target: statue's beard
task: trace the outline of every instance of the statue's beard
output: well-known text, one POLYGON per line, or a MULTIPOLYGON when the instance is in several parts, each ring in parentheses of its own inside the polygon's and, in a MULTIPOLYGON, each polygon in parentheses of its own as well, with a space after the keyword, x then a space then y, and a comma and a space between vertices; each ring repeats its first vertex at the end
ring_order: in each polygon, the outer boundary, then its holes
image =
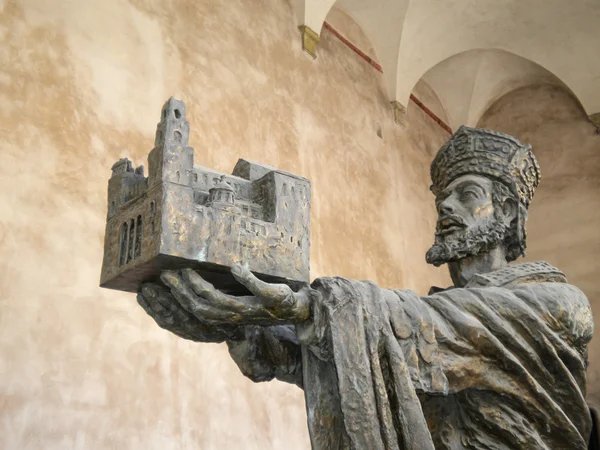
POLYGON ((426 258, 427 263, 431 264, 438 267, 443 264, 455 261, 471 256, 475 256, 489 251, 502 244, 508 230, 508 226, 497 215, 483 220, 473 226, 459 230, 451 234, 445 235, 436 234, 435 241, 432 247, 427 251, 426 258))

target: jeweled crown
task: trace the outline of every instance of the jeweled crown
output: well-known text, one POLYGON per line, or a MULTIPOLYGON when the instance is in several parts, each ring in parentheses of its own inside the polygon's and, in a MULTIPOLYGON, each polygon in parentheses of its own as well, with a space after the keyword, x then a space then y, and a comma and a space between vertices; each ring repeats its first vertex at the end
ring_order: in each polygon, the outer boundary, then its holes
POLYGON ((431 189, 436 196, 450 183, 460 176, 469 174, 482 175, 493 178, 505 184, 525 207, 529 206, 535 190, 539 183, 541 175, 539 165, 533 153, 530 145, 524 143, 512 136, 502 133, 489 130, 461 126, 441 148, 431 165, 431 174, 432 184, 431 189))

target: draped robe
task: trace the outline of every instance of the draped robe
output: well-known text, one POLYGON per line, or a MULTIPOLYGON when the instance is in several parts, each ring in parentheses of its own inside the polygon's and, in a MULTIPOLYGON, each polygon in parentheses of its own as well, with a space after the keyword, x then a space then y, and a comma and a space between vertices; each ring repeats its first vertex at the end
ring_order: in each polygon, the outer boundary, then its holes
POLYGON ((317 278, 312 287, 319 293, 313 302, 311 320, 295 328, 287 327, 252 328, 245 343, 230 343, 230 353, 245 375, 257 382, 276 378, 297 384, 304 389, 312 448, 316 450, 335 449, 377 450, 382 449, 586 449, 592 426, 590 412, 585 400, 585 371, 587 364, 587 346, 593 333, 593 321, 588 300, 580 290, 568 283, 560 271, 544 262, 514 264, 493 273, 475 276, 465 288, 433 289, 428 296, 420 297, 411 291, 382 289, 372 283, 336 278, 317 278))

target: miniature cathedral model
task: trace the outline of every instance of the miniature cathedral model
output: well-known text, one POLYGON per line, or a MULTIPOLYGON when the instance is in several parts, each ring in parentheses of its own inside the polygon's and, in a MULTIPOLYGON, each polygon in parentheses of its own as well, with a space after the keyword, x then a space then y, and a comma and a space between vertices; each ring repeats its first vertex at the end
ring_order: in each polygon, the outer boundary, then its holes
POLYGON ((143 165, 134 170, 131 161, 125 158, 114 164, 108 186, 108 212, 105 235, 104 256, 100 283, 102 287, 137 293, 142 282, 158 281, 161 271, 193 268, 219 289, 233 294, 246 292, 234 279, 228 270, 233 263, 245 264, 256 276, 266 281, 287 283, 293 287, 309 282, 309 246, 310 184, 307 179, 266 166, 239 159, 231 176, 194 165, 194 149, 188 146, 189 130, 184 103, 171 97, 163 107, 153 149, 148 156, 149 176, 145 178, 143 165))

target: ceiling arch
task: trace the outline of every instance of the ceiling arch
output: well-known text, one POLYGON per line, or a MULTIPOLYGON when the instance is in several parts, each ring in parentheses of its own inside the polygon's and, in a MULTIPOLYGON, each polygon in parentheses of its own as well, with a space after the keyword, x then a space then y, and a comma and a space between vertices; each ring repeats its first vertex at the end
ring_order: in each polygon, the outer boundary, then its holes
POLYGON ((529 60, 502 50, 492 49, 474 49, 450 57, 439 63, 427 72, 422 78, 437 94, 447 114, 449 124, 452 129, 458 129, 459 125, 476 126, 482 116, 491 104, 509 92, 525 86, 542 84, 558 86, 565 90, 570 91, 564 83, 548 70, 529 60))
POLYGON ((374 56, 383 69, 384 77, 390 98, 395 100, 396 96, 398 57, 402 28, 410 0, 372 0, 368 2, 361 0, 292 0, 299 26, 306 26, 316 33, 320 34, 324 23, 329 13, 333 7, 339 8, 351 17, 361 28, 370 41, 376 54, 374 56))
POLYGON ((483 49, 500 49, 528 59, 545 68, 565 83, 582 103, 588 114, 600 111, 600 60, 597 56, 600 40, 598 24, 600 20, 600 2, 588 0, 575 0, 568 3, 568 8, 563 0, 508 0, 501 2, 494 0, 419 0, 411 2, 405 19, 399 53, 396 94, 399 101, 406 101, 416 82, 428 71, 439 63, 453 56, 470 50, 483 49))
POLYGON ((409 0, 373 0, 369 2, 362 0, 337 0, 334 6, 339 8, 348 14, 361 28, 370 41, 375 51, 377 62, 381 65, 389 96, 391 100, 396 100, 398 54, 404 21, 408 10, 409 0))
POLYGON ((295 13, 298 26, 307 26, 316 33, 320 34, 325 18, 337 0, 290 0, 295 13))
POLYGON ((371 41, 384 74, 390 99, 406 105, 416 83, 433 68, 452 57, 466 52, 495 49, 529 60, 561 80, 575 94, 589 115, 600 111, 600 59, 596 56, 600 43, 600 2, 596 0, 573 0, 567 4, 562 0, 506 0, 502 2, 494 0, 375 0, 368 2, 357 0, 291 0, 299 25, 304 25, 319 34, 329 11, 335 6, 343 10, 357 22, 371 41))

